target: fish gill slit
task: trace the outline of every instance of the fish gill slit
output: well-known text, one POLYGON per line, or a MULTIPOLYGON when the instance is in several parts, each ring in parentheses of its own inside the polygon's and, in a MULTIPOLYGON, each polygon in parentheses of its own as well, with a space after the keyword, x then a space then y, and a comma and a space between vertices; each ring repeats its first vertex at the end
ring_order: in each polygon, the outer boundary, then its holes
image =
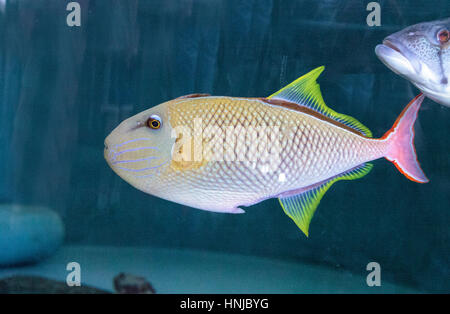
POLYGON ((439 61, 440 68, 442 76, 441 83, 441 84, 446 85, 448 84, 448 79, 445 74, 444 63, 442 56, 442 51, 438 51, 439 61))

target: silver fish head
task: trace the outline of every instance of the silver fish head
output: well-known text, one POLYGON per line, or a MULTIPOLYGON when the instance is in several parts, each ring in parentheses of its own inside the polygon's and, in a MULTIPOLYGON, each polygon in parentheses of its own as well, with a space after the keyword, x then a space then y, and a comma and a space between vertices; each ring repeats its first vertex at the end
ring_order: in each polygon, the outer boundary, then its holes
POLYGON ((171 137, 171 128, 168 119, 167 107, 165 103, 142 112, 125 120, 121 123, 106 137, 105 142, 104 156, 109 166, 123 179, 135 187, 146 192, 152 192, 152 183, 156 182, 161 172, 169 165, 171 157, 171 152, 175 139, 171 137))
POLYGON ((382 44, 376 46, 375 51, 379 59, 389 68, 396 73, 409 80, 415 85, 428 97, 443 105, 450 106, 450 17, 443 20, 421 23, 406 28, 385 38, 382 44))

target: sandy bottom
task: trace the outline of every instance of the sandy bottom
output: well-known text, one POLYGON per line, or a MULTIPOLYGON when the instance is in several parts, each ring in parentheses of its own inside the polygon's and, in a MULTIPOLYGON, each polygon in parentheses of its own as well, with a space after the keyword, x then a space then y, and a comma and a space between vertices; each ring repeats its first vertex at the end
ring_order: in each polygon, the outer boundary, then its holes
POLYGON ((139 248, 92 246, 64 246, 54 256, 39 264, 21 267, 0 269, 0 277, 15 275, 37 275, 65 282, 67 274, 66 265, 70 262, 78 262, 81 267, 81 283, 111 291, 113 278, 120 272, 124 272, 144 277, 149 280, 158 293, 414 293, 418 291, 382 281, 382 287, 368 287, 366 283, 366 272, 358 276, 349 272, 332 270, 326 267, 248 256, 213 253, 205 251, 178 250, 154 248, 139 248))

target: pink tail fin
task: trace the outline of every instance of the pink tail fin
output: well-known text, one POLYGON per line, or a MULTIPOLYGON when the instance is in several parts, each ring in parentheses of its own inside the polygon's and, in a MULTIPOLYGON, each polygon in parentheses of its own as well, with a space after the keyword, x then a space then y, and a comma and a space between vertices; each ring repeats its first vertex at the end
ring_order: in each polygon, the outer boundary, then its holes
POLYGON ((414 124, 416 120, 418 111, 425 97, 421 93, 406 106, 406 107, 399 116, 393 126, 382 138, 388 140, 388 149, 385 158, 394 163, 398 170, 406 176, 410 180, 421 183, 425 183, 429 181, 422 170, 417 159, 414 143, 414 124))

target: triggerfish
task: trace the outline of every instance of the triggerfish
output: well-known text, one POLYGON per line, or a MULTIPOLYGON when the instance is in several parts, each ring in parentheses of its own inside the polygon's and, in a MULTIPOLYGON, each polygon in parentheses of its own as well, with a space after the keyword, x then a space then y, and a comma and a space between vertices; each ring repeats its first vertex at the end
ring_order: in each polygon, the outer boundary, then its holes
POLYGON ((428 97, 441 104, 450 107, 450 18, 442 20, 422 23, 410 26, 385 38, 382 45, 376 46, 375 51, 380 60, 389 68, 398 74, 410 81, 428 97))
POLYGON ((249 206, 270 198, 278 198, 284 211, 307 236, 311 219, 322 197, 332 184, 340 180, 351 180, 361 178, 372 169, 370 161, 383 157, 392 162, 408 179, 422 183, 429 182, 418 164, 413 143, 414 135, 413 126, 424 96, 419 95, 405 108, 389 131, 381 138, 373 139, 369 129, 352 117, 338 113, 326 106, 316 80, 325 67, 319 67, 266 98, 219 97, 206 94, 191 94, 160 104, 123 121, 105 140, 104 155, 109 165, 118 175, 137 189, 167 200, 204 210, 227 213, 243 213, 241 206, 249 206))

